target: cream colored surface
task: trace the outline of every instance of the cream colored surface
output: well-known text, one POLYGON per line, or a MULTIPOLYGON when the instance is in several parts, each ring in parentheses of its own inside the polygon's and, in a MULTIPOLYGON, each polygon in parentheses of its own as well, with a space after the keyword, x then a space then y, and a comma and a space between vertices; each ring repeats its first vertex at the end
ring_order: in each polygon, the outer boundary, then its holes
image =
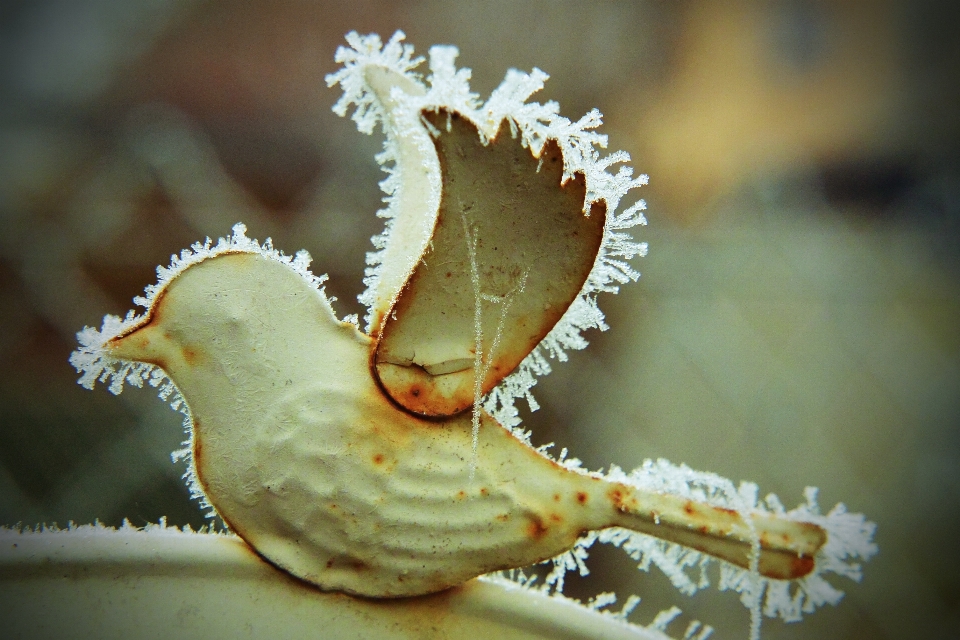
POLYGON ((276 639, 307 638, 418 640, 470 638, 551 639, 668 640, 661 632, 631 627, 614 618, 532 592, 476 580, 454 590, 400 602, 357 598, 335 593, 325 593, 274 570, 234 536, 184 533, 159 527, 149 531, 97 529, 22 534, 8 530, 0 532, 0 614, 5 638, 189 639, 194 638, 276 639))
POLYGON ((418 96, 424 93, 423 87, 393 70, 372 66, 366 70, 364 77, 370 88, 382 105, 385 131, 396 155, 395 176, 395 204, 390 209, 393 215, 389 223, 392 240, 383 250, 375 301, 371 308, 370 327, 374 332, 378 331, 395 299, 428 243, 437 216, 440 198, 440 166, 432 140, 419 121, 419 111, 402 107, 403 96, 418 96))

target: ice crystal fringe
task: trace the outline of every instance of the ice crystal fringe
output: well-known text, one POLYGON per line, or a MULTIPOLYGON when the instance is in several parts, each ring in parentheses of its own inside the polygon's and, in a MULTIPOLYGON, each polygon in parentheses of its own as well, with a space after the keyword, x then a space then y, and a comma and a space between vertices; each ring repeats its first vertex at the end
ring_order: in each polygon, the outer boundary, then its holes
MULTIPOLYGON (((599 594, 585 602, 564 595, 558 591, 552 591, 536 585, 537 576, 527 575, 520 568, 482 576, 478 579, 499 585, 507 589, 522 589, 535 590, 545 593, 558 600, 579 607, 584 607, 597 612, 607 617, 615 619, 630 628, 656 632, 666 638, 667 627, 680 615, 681 610, 676 607, 660 612, 648 626, 644 626, 629 622, 627 618, 641 604, 641 598, 630 595, 619 610, 610 609, 619 600, 614 593, 607 592, 599 594)), ((685 630, 682 640, 706 640, 713 633, 713 628, 698 621, 692 621, 685 630)))
POLYGON ((165 517, 161 517, 158 523, 148 523, 141 527, 133 526, 126 517, 118 528, 102 524, 98 520, 91 524, 78 525, 71 521, 63 529, 55 523, 49 524, 41 524, 31 527, 18 524, 12 527, 6 526, 0 526, 0 532, 12 532, 26 536, 37 534, 69 534, 73 535, 92 534, 102 535, 107 534, 136 532, 154 534, 193 535, 219 535, 233 537, 233 535, 215 529, 212 524, 203 526, 196 531, 188 524, 181 528, 174 525, 168 525, 165 517))
MULTIPOLYGON (((371 134, 379 124, 386 135, 384 149, 377 158, 389 176, 382 184, 387 206, 377 214, 386 219, 384 232, 372 240, 377 251, 368 254, 367 288, 359 300, 371 309, 375 304, 384 250, 388 243, 394 218, 400 213, 397 190, 402 178, 395 138, 386 109, 366 82, 364 71, 372 66, 386 69, 403 76, 422 91, 423 96, 391 95, 401 101, 405 122, 421 111, 443 109, 457 112, 475 124, 485 142, 495 135, 504 119, 523 145, 539 156, 547 140, 555 140, 561 148, 564 162, 563 181, 579 172, 585 174, 587 190, 584 213, 596 202, 606 203, 607 217, 599 254, 580 294, 554 328, 508 378, 486 396, 483 407, 500 422, 524 438, 514 401, 523 396, 534 411, 538 406, 530 392, 538 377, 550 372, 549 358, 566 361, 566 350, 585 348, 584 329, 608 327, 596 303, 597 292, 617 292, 619 285, 638 279, 639 274, 627 261, 646 253, 647 243, 636 242, 626 230, 646 223, 643 213, 647 205, 641 199, 617 215, 616 210, 627 193, 647 183, 647 175, 633 176, 633 169, 625 165, 612 172, 613 167, 630 161, 628 153, 620 151, 604 156, 597 150, 607 148, 607 137, 594 130, 602 124, 601 114, 595 109, 575 122, 559 115, 557 102, 528 102, 529 97, 541 89, 548 75, 536 68, 529 74, 512 69, 484 104, 469 88, 470 70, 455 68, 456 47, 434 46, 429 51, 430 76, 425 81, 415 70, 425 60, 413 56, 413 46, 403 44, 404 34, 398 31, 385 45, 376 34, 362 36, 353 31, 346 36, 349 47, 339 47, 335 60, 344 66, 326 78, 328 86, 339 85, 344 92, 333 110, 344 117, 352 105, 352 118, 361 132, 371 134)), ((372 316, 366 318, 368 333, 372 316)))
MULTIPOLYGON (((71 354, 69 361, 81 375, 78 381, 85 388, 92 389, 97 382, 106 384, 111 393, 119 395, 127 383, 142 389, 145 383, 158 389, 158 395, 183 416, 183 427, 186 437, 181 448, 170 455, 174 461, 185 460, 187 467, 183 477, 193 498, 197 499, 208 518, 216 517, 216 511, 207 499, 198 481, 193 456, 193 420, 188 406, 174 383, 162 369, 150 364, 123 360, 111 357, 105 347, 110 340, 129 332, 148 320, 147 314, 138 314, 131 309, 123 319, 112 315, 105 316, 100 330, 88 326, 76 334, 80 347, 71 354)), ((228 253, 254 253, 288 266, 326 298, 322 285, 328 277, 315 275, 308 270, 312 257, 305 251, 300 251, 294 256, 288 256, 273 248, 269 237, 262 246, 255 239, 246 238, 246 226, 240 223, 234 225, 232 235, 219 239, 215 246, 209 237, 202 243, 197 242, 177 255, 172 255, 170 267, 157 267, 158 280, 156 284, 147 286, 144 295, 134 298, 135 305, 148 309, 168 284, 188 268, 210 258, 228 253)))

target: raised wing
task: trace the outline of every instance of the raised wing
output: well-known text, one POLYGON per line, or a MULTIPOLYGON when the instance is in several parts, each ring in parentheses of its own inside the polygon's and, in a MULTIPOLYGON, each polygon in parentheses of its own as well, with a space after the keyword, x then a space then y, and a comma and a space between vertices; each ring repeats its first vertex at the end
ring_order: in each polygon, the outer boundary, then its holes
POLYGON ((563 156, 555 141, 548 141, 537 158, 512 135, 509 121, 503 121, 496 136, 485 144, 476 126, 463 115, 443 109, 421 114, 433 137, 443 179, 439 210, 429 243, 381 326, 373 367, 382 387, 393 400, 410 411, 425 416, 451 416, 472 406, 477 395, 487 393, 515 368, 546 335, 576 298, 593 266, 603 238, 606 209, 604 202, 594 203, 585 216, 586 179, 579 172, 563 183, 563 156))

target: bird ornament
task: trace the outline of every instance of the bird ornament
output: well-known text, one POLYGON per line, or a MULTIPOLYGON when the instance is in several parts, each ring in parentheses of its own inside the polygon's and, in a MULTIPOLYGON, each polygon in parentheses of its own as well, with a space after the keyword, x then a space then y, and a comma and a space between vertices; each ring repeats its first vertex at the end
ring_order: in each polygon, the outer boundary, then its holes
POLYGON ((559 116, 557 104, 527 101, 548 76, 535 68, 530 74, 512 70, 485 103, 469 90, 470 70, 455 68, 455 47, 432 47, 426 80, 414 70, 422 63, 398 32, 389 42, 351 32, 335 56, 342 67, 326 79, 344 91, 334 110, 345 116, 349 107, 361 133, 382 127, 386 228, 368 257, 365 329, 356 318, 338 319, 305 251, 290 256, 249 238, 242 223, 229 236, 184 250, 136 302, 145 312, 105 318, 101 329, 84 328, 71 360, 86 388, 106 382, 112 392, 148 382, 186 416, 188 480, 195 495, 268 563, 322 589, 378 598, 413 596, 443 590, 484 574, 553 561, 547 584, 559 589, 564 571, 582 566, 587 546, 598 540, 622 547, 643 566, 658 564, 681 590, 690 593, 706 583, 704 568, 713 558, 721 565, 721 587, 737 589, 751 610, 790 619, 843 595, 821 577, 829 571, 859 579, 858 559, 874 554, 873 525, 842 506, 822 515, 811 490, 806 504, 787 512, 774 495, 758 502, 755 485, 741 485, 659 460, 633 471, 588 472, 574 460, 533 447, 519 423, 513 401, 522 396, 536 406, 529 389, 567 349, 585 347, 582 330, 605 327, 595 297, 639 277, 628 261, 647 250, 626 231, 644 223, 642 199, 617 214, 621 199, 648 179, 631 173, 626 152, 600 155, 606 144, 596 110, 575 122, 559 116))

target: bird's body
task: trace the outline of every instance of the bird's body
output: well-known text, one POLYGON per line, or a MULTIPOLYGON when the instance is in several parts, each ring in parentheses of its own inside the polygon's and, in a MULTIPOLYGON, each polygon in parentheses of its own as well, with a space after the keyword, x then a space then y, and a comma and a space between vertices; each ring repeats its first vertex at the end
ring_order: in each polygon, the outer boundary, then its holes
MULTIPOLYGON (((619 525, 675 538, 711 531, 716 547, 705 550, 746 565, 750 544, 740 515, 658 494, 643 496, 638 489, 567 469, 537 452, 483 413, 474 454, 470 413, 440 421, 421 418, 394 405, 378 387, 370 372, 372 341, 352 324, 338 321, 324 296, 285 265, 253 253, 227 253, 190 267, 168 284, 140 325, 109 343, 111 357, 152 363, 164 369, 180 389, 192 412, 195 469, 204 493, 227 523, 270 562, 322 588, 388 598, 437 591, 490 571, 528 565, 566 551, 587 530, 619 525)), ((768 573, 799 571, 796 559, 811 558, 824 540, 821 530, 811 525, 805 537, 784 545, 778 557, 775 539, 761 560, 768 573)))
POLYGON ((387 43, 351 32, 336 57, 343 67, 326 78, 345 92, 333 110, 352 117, 364 133, 381 126, 387 137, 378 161, 387 168, 384 233, 373 239, 361 302, 367 305, 366 332, 336 317, 303 253, 292 259, 247 237, 241 223, 231 236, 185 249, 136 302, 148 309, 144 316, 106 317, 101 331, 88 327, 78 334, 80 348, 70 357, 87 389, 106 382, 112 392, 148 381, 189 414, 192 488, 266 561, 320 588, 379 598, 433 593, 494 570, 518 568, 554 557, 558 574, 582 560, 584 546, 596 539, 622 545, 641 565, 659 564, 678 588, 690 593, 697 587, 684 570, 707 562, 690 548, 749 570, 722 571, 721 585, 741 592, 757 631, 762 606, 788 619, 841 595, 819 576, 827 570, 856 578, 860 568, 849 559, 873 555, 873 525, 839 505, 827 516, 820 515, 811 489, 806 504, 788 513, 773 495, 758 505, 750 487, 659 461, 632 472, 588 473, 548 457, 489 416, 484 405, 511 426, 516 416, 513 398, 528 397, 537 377, 549 371, 548 359, 585 346, 584 329, 606 327, 595 297, 640 277, 628 261, 647 252, 626 230, 646 223, 642 198, 620 211, 619 202, 648 179, 633 175, 625 152, 601 153, 606 144, 596 109, 575 122, 559 115, 556 104, 527 102, 547 75, 512 70, 484 104, 468 89, 469 70, 455 68, 456 48, 432 47, 427 80, 413 71, 419 62, 399 31, 387 43), (585 533, 612 527, 630 529, 584 538, 585 533))

